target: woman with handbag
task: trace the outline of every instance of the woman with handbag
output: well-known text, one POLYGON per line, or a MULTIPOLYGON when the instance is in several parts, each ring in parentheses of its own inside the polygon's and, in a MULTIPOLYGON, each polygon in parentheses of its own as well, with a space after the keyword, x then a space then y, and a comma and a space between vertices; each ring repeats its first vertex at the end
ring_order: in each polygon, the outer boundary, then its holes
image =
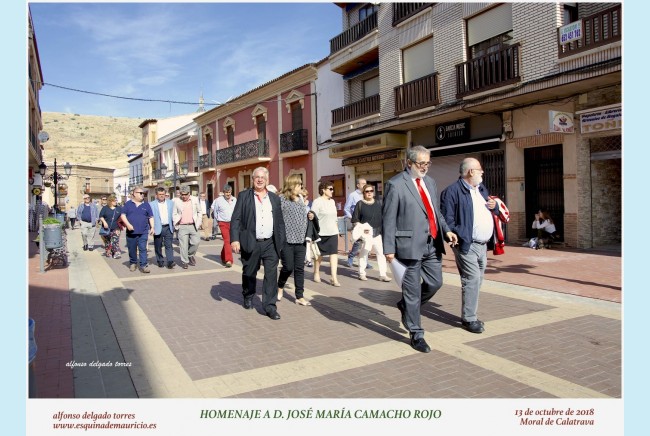
POLYGON ((99 218, 101 225, 99 233, 104 243, 105 253, 106 257, 111 257, 118 260, 121 256, 121 251, 119 247, 119 239, 121 231, 118 224, 121 214, 121 208, 117 204, 117 199, 113 194, 108 197, 107 205, 102 208, 99 215, 99 218))
POLYGON ((359 258, 359 279, 363 281, 367 281, 366 272, 366 267, 369 253, 371 249, 374 249, 379 267, 380 281, 385 282, 390 282, 391 280, 387 275, 387 267, 386 258, 383 252, 383 247, 381 231, 382 227, 382 206, 374 197, 375 191, 373 185, 367 184, 362 187, 363 198, 356 205, 351 220, 354 227, 353 232, 353 238, 358 239, 362 237, 363 243, 359 258))
POLYGON ((311 306, 311 303, 304 298, 304 263, 306 248, 306 238, 308 222, 314 218, 314 213, 308 212, 301 194, 302 190, 302 177, 298 174, 292 174, 286 178, 280 197, 282 214, 286 229, 286 241, 281 252, 282 268, 279 275, 277 301, 281 300, 283 293, 283 289, 289 277, 293 272, 295 289, 295 303, 304 306, 311 306))

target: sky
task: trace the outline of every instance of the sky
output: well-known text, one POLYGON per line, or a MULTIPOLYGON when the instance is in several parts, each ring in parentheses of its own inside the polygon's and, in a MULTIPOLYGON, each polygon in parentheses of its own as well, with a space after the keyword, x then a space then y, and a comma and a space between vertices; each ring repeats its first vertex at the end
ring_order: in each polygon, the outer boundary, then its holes
POLYGON ((222 103, 300 66, 323 59, 329 54, 329 40, 342 32, 340 8, 331 3, 30 3, 45 86, 41 89, 40 102, 42 112, 60 112, 118 117, 163 118, 195 112, 202 93, 208 110, 218 103, 222 103), (58 87, 136 99, 174 101, 194 103, 189 105, 112 98, 64 89, 58 87))

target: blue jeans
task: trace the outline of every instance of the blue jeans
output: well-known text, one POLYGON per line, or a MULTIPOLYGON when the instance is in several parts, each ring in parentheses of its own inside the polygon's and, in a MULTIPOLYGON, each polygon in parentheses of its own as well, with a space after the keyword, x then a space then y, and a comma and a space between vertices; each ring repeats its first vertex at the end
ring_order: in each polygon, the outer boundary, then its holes
POLYGON ((130 234, 127 231, 126 240, 129 257, 130 265, 138 264, 137 250, 139 253, 139 266, 143 268, 148 265, 147 252, 147 241, 148 235, 147 233, 141 234, 130 234))

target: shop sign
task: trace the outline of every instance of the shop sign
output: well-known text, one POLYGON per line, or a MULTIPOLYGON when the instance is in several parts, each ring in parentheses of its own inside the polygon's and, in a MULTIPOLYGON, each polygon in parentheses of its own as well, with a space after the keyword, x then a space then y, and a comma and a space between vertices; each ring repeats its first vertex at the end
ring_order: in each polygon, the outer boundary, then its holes
POLYGON ((453 122, 436 125, 436 139, 437 145, 451 145, 465 142, 469 139, 470 135, 469 129, 470 125, 469 118, 458 120, 453 122))
POLYGON ((550 133, 574 133, 575 130, 573 120, 574 115, 573 113, 558 111, 549 111, 550 133))
POLYGON ((347 158, 342 160, 342 165, 345 166, 356 165, 394 159, 398 158, 399 154, 399 150, 391 150, 384 152, 361 156, 347 158))
POLYGON ((620 106, 592 112, 584 113, 580 115, 581 133, 592 133, 613 130, 622 128, 622 108, 620 106))
POLYGON ((582 23, 581 20, 566 25, 559 28, 559 32, 560 44, 564 45, 577 40, 581 39, 583 34, 582 23))

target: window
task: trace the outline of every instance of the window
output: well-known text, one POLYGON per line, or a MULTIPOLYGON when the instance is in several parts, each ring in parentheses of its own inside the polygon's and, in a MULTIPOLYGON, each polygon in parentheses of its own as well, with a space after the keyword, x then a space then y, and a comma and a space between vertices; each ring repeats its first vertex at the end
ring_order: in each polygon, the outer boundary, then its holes
POLYGON ((378 10, 378 6, 377 5, 367 4, 369 5, 362 6, 359 10, 359 21, 361 21, 365 19, 374 13, 378 10))
POLYGON ((403 83, 407 83, 417 79, 434 73, 433 45, 432 38, 427 39, 407 48, 402 51, 403 67, 403 83))
POLYGON ((303 117, 302 110, 300 102, 295 102, 290 105, 292 117, 292 131, 303 129, 303 117))
POLYGON ((265 141, 266 139, 266 121, 264 115, 258 115, 256 118, 257 131, 258 135, 258 139, 260 143, 265 141))
POLYGON ((379 94, 380 91, 379 86, 379 76, 376 76, 372 78, 364 81, 363 82, 364 97, 368 97, 379 94))
POLYGON ((505 3, 491 9, 481 14, 467 20, 467 36, 470 58, 475 58, 498 50, 505 45, 509 45, 513 38, 512 11, 512 3, 505 3))
POLYGON ((212 154, 212 137, 211 135, 207 135, 206 138, 206 144, 207 154, 210 155, 212 154))
POLYGON ((566 25, 576 21, 578 21, 578 9, 576 3, 563 3, 563 20, 562 25, 566 25))
POLYGON ((232 126, 227 126, 226 129, 226 131, 228 146, 234 146, 234 130, 232 126))

